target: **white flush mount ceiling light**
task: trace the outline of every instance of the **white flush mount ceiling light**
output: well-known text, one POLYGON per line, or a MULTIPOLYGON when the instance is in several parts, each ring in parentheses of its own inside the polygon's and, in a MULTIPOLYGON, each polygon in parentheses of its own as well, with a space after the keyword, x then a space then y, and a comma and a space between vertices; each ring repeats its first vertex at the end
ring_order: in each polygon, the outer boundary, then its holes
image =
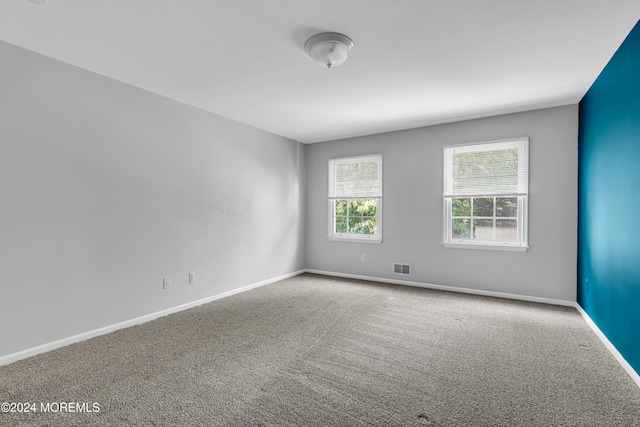
POLYGON ((328 68, 336 67, 346 61, 354 44, 352 40, 345 35, 338 33, 327 32, 318 34, 312 37, 306 42, 304 47, 307 54, 317 62, 328 68))

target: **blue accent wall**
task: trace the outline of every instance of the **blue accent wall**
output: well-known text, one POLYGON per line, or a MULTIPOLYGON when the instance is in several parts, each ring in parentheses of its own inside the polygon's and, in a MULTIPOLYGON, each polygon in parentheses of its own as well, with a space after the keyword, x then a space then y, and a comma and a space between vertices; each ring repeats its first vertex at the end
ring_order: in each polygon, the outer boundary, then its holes
POLYGON ((579 148, 579 223, 578 302, 617 349, 636 371, 640 374, 640 20, 594 83, 580 103, 579 148))

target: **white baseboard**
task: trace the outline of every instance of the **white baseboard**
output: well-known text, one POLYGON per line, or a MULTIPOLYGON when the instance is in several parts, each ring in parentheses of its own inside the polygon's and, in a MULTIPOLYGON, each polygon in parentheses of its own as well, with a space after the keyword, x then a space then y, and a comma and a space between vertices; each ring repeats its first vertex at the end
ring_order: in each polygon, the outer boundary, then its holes
POLYGON ((68 345, 83 341, 121 329, 148 322, 164 316, 178 312, 230 296, 285 279, 299 275, 305 272, 315 274, 379 282, 478 295, 543 303, 574 307, 580 314, 609 351, 640 389, 640 376, 613 345, 578 303, 574 302, 504 293, 430 284, 394 279, 388 279, 366 276, 332 272, 310 269, 304 269, 212 296, 163 310, 69 337, 0 357, 0 366, 5 365, 68 345))
POLYGON ((340 273, 308 269, 305 272, 316 274, 339 277, 395 284, 424 288, 454 292, 477 295, 517 300, 573 307, 576 302, 570 301, 553 299, 530 296, 472 289, 468 288, 454 287, 401 280, 395 279, 380 278, 367 276, 340 273))
POLYGON ((605 346, 640 389, 640 376, 609 340, 590 317, 578 303, 575 303, 575 307, 580 314, 593 331, 603 343, 605 346))
POLYGON ((297 271, 226 292, 190 302, 152 313, 114 324, 79 334, 0 357, 0 366, 5 365, 68 345, 83 341, 121 329, 148 322, 164 316, 178 312, 243 292, 275 282, 282 280, 304 273, 305 269, 297 271))

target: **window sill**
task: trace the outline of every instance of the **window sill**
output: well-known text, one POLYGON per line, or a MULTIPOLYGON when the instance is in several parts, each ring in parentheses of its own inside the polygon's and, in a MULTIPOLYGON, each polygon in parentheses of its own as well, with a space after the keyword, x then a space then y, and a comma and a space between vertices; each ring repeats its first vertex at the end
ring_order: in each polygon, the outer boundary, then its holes
POLYGON ((520 246, 505 244, 489 244, 483 243, 449 242, 443 242, 443 246, 446 248, 469 249, 478 250, 507 251, 520 252, 525 252, 530 246, 520 246))
POLYGON ((382 244, 382 238, 360 237, 355 237, 347 236, 349 237, 333 236, 327 236, 328 240, 333 241, 345 242, 350 243, 357 243, 378 244, 382 244))

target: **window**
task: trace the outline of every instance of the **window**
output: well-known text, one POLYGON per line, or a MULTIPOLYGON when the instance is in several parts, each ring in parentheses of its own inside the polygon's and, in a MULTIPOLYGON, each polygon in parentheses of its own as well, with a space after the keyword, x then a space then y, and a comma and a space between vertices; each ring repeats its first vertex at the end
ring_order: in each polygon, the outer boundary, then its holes
POLYGON ((382 239, 381 207, 382 199, 382 155, 370 155, 366 156, 333 159, 329 161, 329 239, 358 241, 380 243, 382 239))
POLYGON ((461 247, 483 249, 516 250, 523 251, 527 249, 528 153, 528 137, 513 140, 444 147, 444 194, 445 216, 444 246, 449 247, 461 247))

